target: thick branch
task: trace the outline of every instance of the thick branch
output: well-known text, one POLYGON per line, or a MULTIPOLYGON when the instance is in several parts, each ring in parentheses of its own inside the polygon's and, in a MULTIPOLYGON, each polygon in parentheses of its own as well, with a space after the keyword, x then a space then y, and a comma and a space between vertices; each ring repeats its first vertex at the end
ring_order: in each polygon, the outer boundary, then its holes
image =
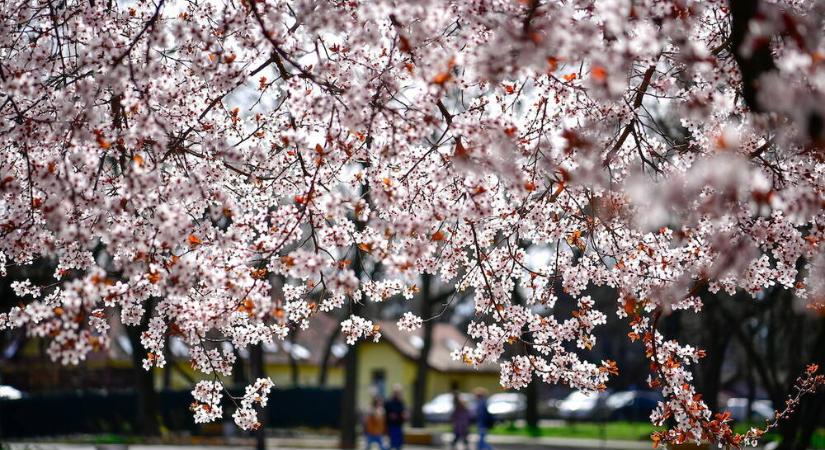
MULTIPOLYGON (((634 111, 642 105, 644 95, 649 87, 650 83, 655 72, 655 63, 645 71, 642 81, 637 89, 632 105, 634 111)), ((637 118, 634 118, 626 125, 615 144, 608 153, 603 163, 603 167, 607 167, 620 149, 635 126, 637 122, 637 118)))

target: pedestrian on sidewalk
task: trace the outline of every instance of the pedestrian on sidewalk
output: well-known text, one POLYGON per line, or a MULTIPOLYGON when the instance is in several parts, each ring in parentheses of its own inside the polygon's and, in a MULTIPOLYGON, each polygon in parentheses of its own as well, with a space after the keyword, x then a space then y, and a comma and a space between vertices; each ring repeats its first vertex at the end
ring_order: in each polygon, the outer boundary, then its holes
POLYGON ((366 440, 366 450, 370 450, 373 443, 378 445, 379 450, 386 450, 382 437, 386 434, 386 418, 383 403, 379 397, 375 397, 373 401, 370 409, 364 421, 364 429, 366 440))
POLYGON ((487 408, 487 391, 483 388, 478 388, 475 390, 476 398, 476 422, 478 430, 479 439, 478 440, 478 450, 492 450, 492 446, 486 441, 486 437, 489 430, 494 424, 494 418, 487 408))
POLYGON ((387 420, 387 426, 390 443, 389 448, 395 450, 401 450, 404 442, 403 426, 406 419, 406 411, 402 396, 402 389, 401 385, 397 384, 393 387, 392 397, 384 404, 387 420))
POLYGON ((451 421, 453 428, 454 437, 450 448, 454 450, 459 442, 463 442, 463 447, 465 450, 469 450, 468 438, 471 421, 471 416, 469 410, 461 399, 458 392, 454 392, 454 407, 451 417, 451 421))

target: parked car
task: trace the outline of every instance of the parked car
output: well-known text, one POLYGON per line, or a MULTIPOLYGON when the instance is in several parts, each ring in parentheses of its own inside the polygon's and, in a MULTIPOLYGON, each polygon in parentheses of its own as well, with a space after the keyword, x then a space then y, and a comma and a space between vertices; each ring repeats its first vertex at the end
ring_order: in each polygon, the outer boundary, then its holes
POLYGON ((649 420, 650 415, 662 399, 662 395, 655 391, 641 390, 618 391, 607 397, 604 403, 604 417, 613 420, 644 421, 649 420))
POLYGON ((575 391, 570 394, 557 405, 557 413, 559 417, 568 420, 595 419, 608 393, 603 392, 586 394, 580 391, 575 391))
POLYGON ((25 395, 23 392, 11 386, 7 385, 0 385, 0 399, 11 400, 15 400, 23 398, 25 395))
MULTIPOLYGON (((726 404, 726 410, 731 413, 731 418, 736 421, 748 421, 747 410, 748 398, 729 398, 726 404)), ((750 421, 763 421, 773 418, 775 412, 769 400, 753 400, 750 421)))
MULTIPOLYGON (((423 405, 423 412, 427 421, 440 423, 449 422, 454 408, 454 393, 444 393, 436 396, 430 401, 423 405)), ((460 397, 470 412, 472 418, 474 418, 475 412, 475 395, 468 393, 459 393, 460 397)))
POLYGON ((559 406, 564 399, 552 398, 539 402, 539 413, 542 418, 559 418, 559 406))
POLYGON ((490 396, 487 401, 487 411, 498 421, 506 420, 510 421, 523 418, 526 410, 526 398, 523 394, 517 393, 497 393, 490 396))

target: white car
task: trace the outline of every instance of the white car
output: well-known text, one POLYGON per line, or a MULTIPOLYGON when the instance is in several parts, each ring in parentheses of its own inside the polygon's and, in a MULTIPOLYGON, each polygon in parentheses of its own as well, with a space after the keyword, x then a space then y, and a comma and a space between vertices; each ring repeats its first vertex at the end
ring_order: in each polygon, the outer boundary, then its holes
MULTIPOLYGON (((422 409, 426 419, 429 422, 449 422, 454 408, 454 393, 445 393, 436 396, 429 402, 424 405, 422 409)), ((469 393, 460 393, 460 398, 469 411, 472 417, 475 415, 475 396, 469 393)))
MULTIPOLYGON (((747 412, 747 408, 748 398, 728 398, 725 409, 731 413, 731 418, 736 421, 748 421, 747 412)), ((770 419, 774 417, 775 412, 769 400, 754 400, 752 403, 752 410, 751 421, 762 421, 770 419)))
POLYGON ((508 392, 506 393, 497 393, 490 396, 487 400, 487 411, 497 420, 514 420, 523 418, 526 410, 526 397, 519 393, 508 392))
POLYGON ((595 417, 601 404, 607 395, 606 393, 586 393, 579 391, 575 391, 570 394, 558 404, 558 414, 560 418, 567 419, 590 419, 595 417))
POLYGON ((11 386, 5 385, 0 385, 0 400, 16 400, 22 398, 25 394, 23 392, 11 386))

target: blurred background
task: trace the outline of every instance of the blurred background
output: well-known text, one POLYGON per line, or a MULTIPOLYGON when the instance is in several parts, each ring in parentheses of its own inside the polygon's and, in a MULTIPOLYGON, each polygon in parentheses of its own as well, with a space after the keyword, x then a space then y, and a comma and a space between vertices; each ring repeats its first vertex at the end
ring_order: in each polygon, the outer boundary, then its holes
MULTIPOLYGON (((583 354, 589 361, 615 360, 620 370, 603 393, 589 396, 564 387, 535 383, 520 392, 504 392, 499 386, 498 365, 488 365, 475 370, 449 357, 451 352, 469 342, 464 330, 474 314, 471 298, 454 292, 426 275, 418 280, 415 300, 391 299, 385 302, 357 305, 355 314, 379 319, 383 340, 347 346, 339 333, 344 311, 316 314, 308 330, 293 330, 285 341, 234 351, 239 360, 227 385, 241 393, 248 380, 267 375, 276 383, 264 415, 262 436, 325 436, 344 448, 357 445, 362 413, 374 397, 387 398, 394 385, 400 385, 408 415, 408 441, 438 444, 437 434, 448 433, 454 393, 460 395, 473 412, 474 389, 481 387, 489 391, 488 410, 496 419, 493 436, 573 438, 643 442, 654 429, 648 418, 661 396, 646 387, 649 369, 640 344, 628 340, 628 323, 616 317, 616 293, 606 288, 588 290, 609 321, 596 329, 597 345, 583 354), (408 310, 430 319, 415 333, 400 332, 394 321, 408 310)), ((112 346, 92 354, 78 366, 62 366, 48 360, 43 339, 29 336, 22 330, 0 330, 0 441, 50 439, 108 441, 151 439, 203 440, 254 439, 254 435, 238 431, 231 422, 232 406, 224 405, 225 423, 197 425, 192 421, 190 389, 200 379, 189 363, 187 349, 177 337, 169 335, 166 344, 167 367, 148 372, 142 369, 141 327, 125 327, 112 320, 112 346)), ((809 362, 825 365, 825 318, 798 307, 791 293, 777 289, 763 292, 757 299, 702 292, 704 308, 700 313, 675 311, 661 320, 660 328, 665 335, 705 349, 708 356, 695 368, 696 387, 712 410, 729 410, 739 431, 764 423, 776 408, 782 408, 796 378, 809 362)), ((825 393, 805 397, 795 413, 767 438, 782 449, 825 448, 825 393)), ((0 285, 0 312, 18 303, 8 284, 17 279, 46 280, 52 269, 46 264, 12 269, 0 285)), ((576 303, 559 288, 554 315, 568 318, 576 303)), ((517 293, 514 302, 524 302, 517 293)))

